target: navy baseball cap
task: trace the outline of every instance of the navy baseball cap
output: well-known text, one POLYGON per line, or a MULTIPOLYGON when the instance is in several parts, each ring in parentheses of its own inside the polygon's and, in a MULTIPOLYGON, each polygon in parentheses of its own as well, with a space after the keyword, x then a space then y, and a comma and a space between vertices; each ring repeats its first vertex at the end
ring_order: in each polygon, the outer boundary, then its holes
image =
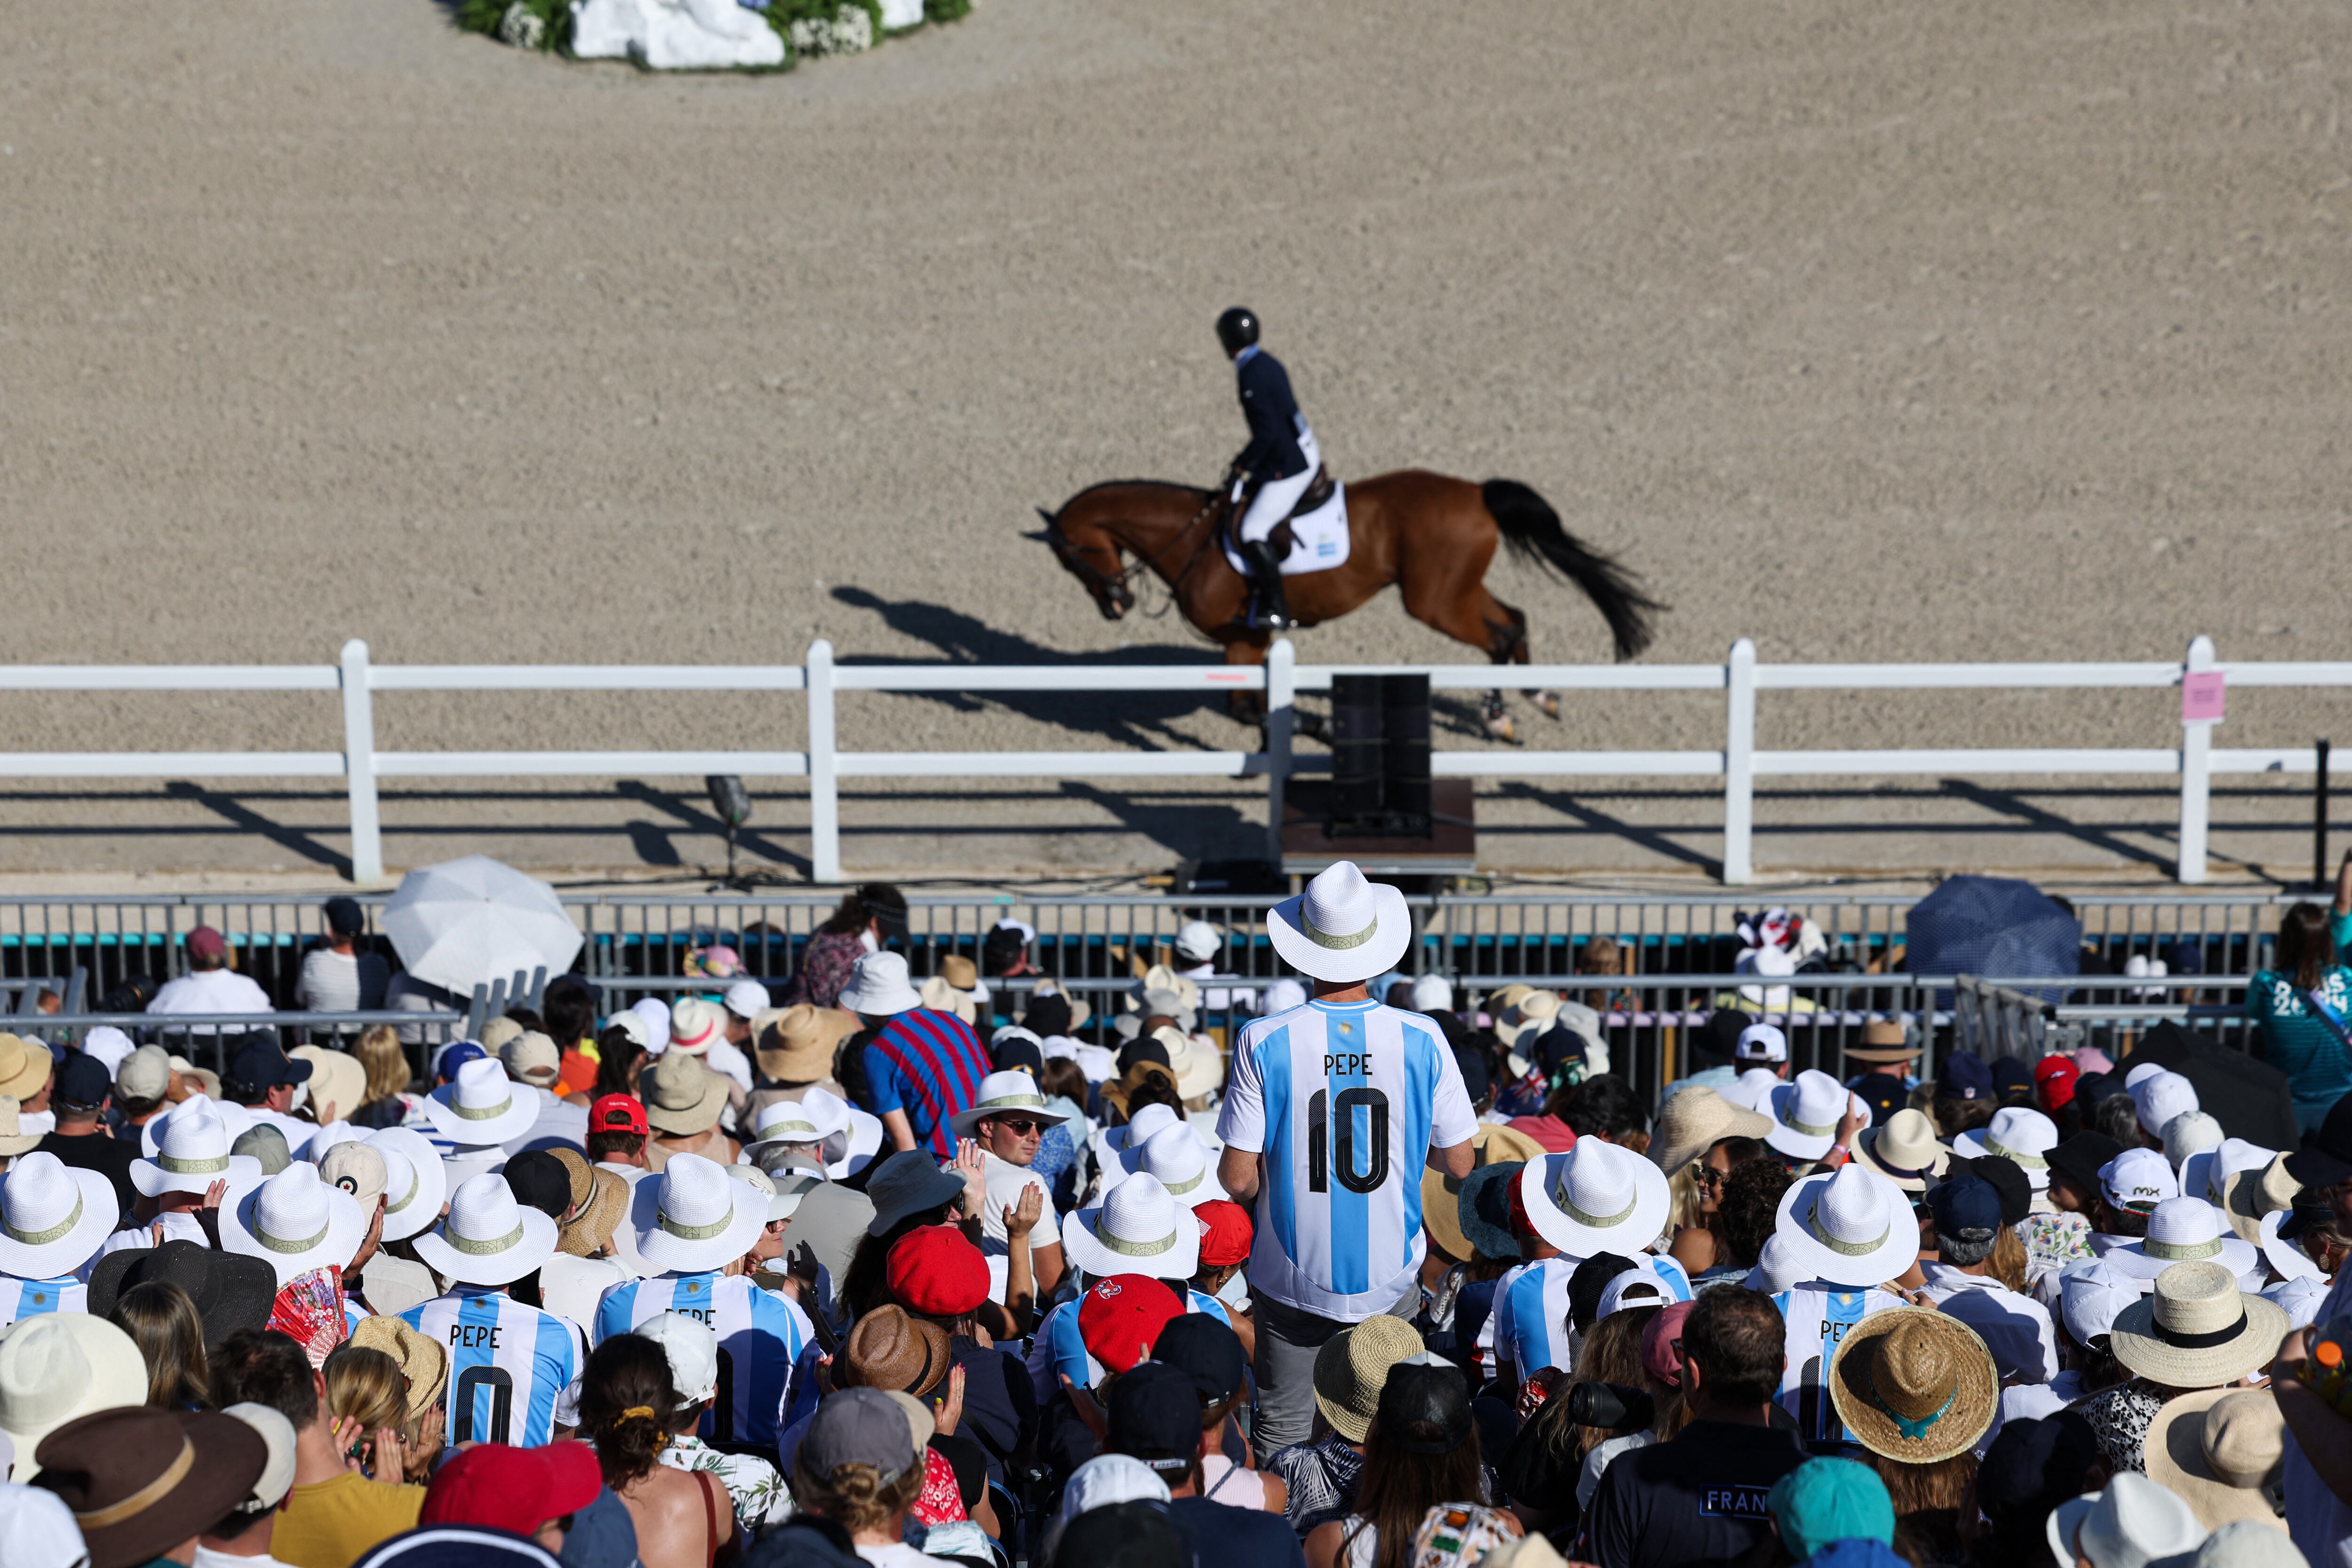
POLYGON ((1942 1183, 1927 1194, 1927 1202, 1939 1236, 1957 1238, 1967 1231, 1996 1232, 2003 1222, 2000 1196, 1990 1184, 1972 1174, 1942 1183))
POLYGON ((1117 1378, 1110 1388, 1107 1441, 1107 1450, 1135 1458, 1160 1475, 1181 1478, 1197 1459, 1201 1439, 1202 1408, 1192 1376, 1177 1367, 1147 1360, 1117 1378))
POLYGON ((1995 1092, 1995 1080, 1989 1067, 1973 1053, 1963 1049, 1953 1051, 1947 1058, 1938 1075, 1937 1091, 1939 1097, 1963 1100, 1991 1100, 1995 1092))
POLYGON ((68 1052, 56 1069, 54 1095, 58 1101, 79 1110, 95 1110, 112 1091, 112 1079, 102 1061, 79 1051, 68 1052))
POLYGON ((304 1083, 310 1078, 314 1065, 310 1061, 289 1058, 272 1035, 257 1039, 251 1038, 234 1054, 224 1081, 255 1093, 264 1093, 277 1087, 304 1083))
POLYGON ((1153 1360, 1181 1371, 1190 1377, 1204 1409, 1233 1396, 1244 1387, 1246 1357, 1235 1331, 1211 1314, 1190 1311, 1170 1321, 1153 1343, 1153 1360))
POLYGON ((2020 1058, 2003 1057, 1991 1063, 1991 1075, 1995 1088, 1995 1097, 2003 1105, 2032 1105, 2034 1086, 2032 1068, 2020 1058))
POLYGON ((458 1069, 470 1061, 486 1058, 487 1053, 479 1044, 470 1040, 457 1040, 446 1045, 435 1060, 434 1070, 437 1079, 444 1082, 454 1081, 458 1069))

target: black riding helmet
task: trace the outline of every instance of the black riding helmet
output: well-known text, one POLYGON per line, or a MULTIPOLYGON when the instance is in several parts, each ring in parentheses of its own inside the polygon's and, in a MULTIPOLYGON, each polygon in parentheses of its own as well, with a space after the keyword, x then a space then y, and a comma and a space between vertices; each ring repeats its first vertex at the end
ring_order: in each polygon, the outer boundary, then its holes
POLYGON ((1246 308, 1237 306, 1229 309, 1221 314, 1216 322, 1216 331, 1220 342, 1229 357, 1238 354, 1243 350, 1258 342, 1260 331, 1259 322, 1254 312, 1246 308))

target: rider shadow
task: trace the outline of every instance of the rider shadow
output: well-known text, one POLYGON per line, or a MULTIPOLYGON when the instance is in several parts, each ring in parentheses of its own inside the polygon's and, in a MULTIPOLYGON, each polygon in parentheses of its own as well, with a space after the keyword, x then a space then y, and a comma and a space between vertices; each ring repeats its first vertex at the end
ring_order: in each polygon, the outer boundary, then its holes
MULTIPOLYGON (((1000 630, 968 614, 929 602, 887 600, 855 585, 833 588, 831 596, 845 605, 875 613, 895 632, 930 644, 949 663, 981 665, 1111 665, 1155 667, 1208 664, 1196 646, 1165 645, 1074 653, 1045 647, 1017 634, 1000 630)), ((957 712, 978 713, 995 707, 1076 732, 1103 736, 1134 745, 1198 746, 1198 738, 1171 729, 1172 721, 1216 705, 1212 694, 1142 692, 941 692, 893 694, 937 702, 957 712)), ((867 666, 933 666, 934 660, 863 655, 842 662, 867 666)))

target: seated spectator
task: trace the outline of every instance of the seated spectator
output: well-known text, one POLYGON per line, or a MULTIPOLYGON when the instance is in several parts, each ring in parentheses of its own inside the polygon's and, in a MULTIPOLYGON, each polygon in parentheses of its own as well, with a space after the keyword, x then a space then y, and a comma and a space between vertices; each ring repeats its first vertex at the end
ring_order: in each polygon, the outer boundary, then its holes
POLYGON ((1199 1561, 1195 1545, 1184 1533, 1170 1510, 1150 1500, 1139 1500, 1095 1507, 1074 1518, 1061 1534, 1051 1559, 1051 1568, 1192 1568, 1199 1561))
POLYGON ((801 1508, 841 1525, 862 1559, 883 1568, 929 1568, 940 1562, 904 1543, 906 1520, 923 1489, 927 1475, 925 1451, 915 1443, 907 1412, 887 1393, 855 1387, 824 1399, 803 1435, 793 1461, 793 1491, 801 1508))
MULTIPOLYGON (((609 1336, 590 1355, 580 1385, 580 1429, 594 1446, 604 1483, 622 1500, 641 1544, 656 1543, 664 1562, 648 1561, 646 1568, 709 1563, 720 1548, 736 1538, 735 1513, 723 1484, 709 1472, 687 1472, 661 1463, 670 1434, 688 1429, 695 1416, 673 1386, 667 1353, 656 1342, 632 1331, 609 1336)), ((905 1417, 892 1407, 902 1440, 909 1430, 905 1417)))
POLYGON ((576 1516, 596 1503, 604 1489, 597 1452, 589 1444, 567 1441, 528 1449, 499 1444, 475 1445, 451 1458, 434 1477, 420 1512, 421 1523, 485 1525, 531 1540, 551 1552, 562 1553, 576 1516))
POLYGON ((122 1060, 116 1068, 113 1094, 112 1136, 136 1149, 142 1145, 142 1130, 169 1109, 174 1079, 168 1054, 159 1046, 141 1046, 122 1060))
POLYGON ((390 965, 379 953, 363 948, 366 921, 363 907, 353 898, 338 897, 326 900, 322 911, 327 930, 325 941, 304 954, 295 989, 297 1010, 325 1013, 378 1011, 383 1009, 391 978, 390 965))
POLYGON ((1724 1262, 1709 1271, 1708 1287, 1742 1280, 1758 1267, 1764 1247, 1777 1231, 1780 1200, 1795 1179, 1792 1173, 1777 1159, 1760 1158, 1737 1166, 1724 1177, 1718 1198, 1724 1262))
MULTIPOLYGON (((190 972, 162 985, 144 1010, 151 1015, 266 1015, 276 1010, 270 997, 257 984, 236 972, 233 952, 226 937, 215 928, 198 925, 184 941, 190 972)), ((218 1026, 192 1026, 184 1032, 202 1035, 219 1033, 218 1026)), ((230 1032, 241 1032, 235 1025, 230 1032)))
POLYGON ((707 1445, 694 1433, 701 1416, 716 1404, 719 1345, 714 1331, 699 1319, 675 1311, 667 1311, 636 1325, 632 1331, 659 1343, 670 1367, 671 1384, 688 1419, 671 1433, 659 1462, 682 1471, 715 1474, 729 1491, 742 1539, 749 1540, 769 1525, 781 1522, 793 1511, 791 1497, 773 1462, 756 1455, 725 1451, 707 1445))
POLYGON ((1972 1328, 1991 1350, 2002 1383, 2043 1384, 2060 1371, 2053 1329, 2047 1308, 1991 1277, 1990 1268, 1996 1239, 2004 1230, 1999 1198, 1990 1184, 1971 1174, 1941 1184, 1927 1194, 1938 1247, 1937 1260, 1925 1266, 1926 1292, 1944 1311, 1972 1328))
POLYGON ((1977 1336, 1947 1313, 1906 1306, 1871 1316, 1844 1334, 1827 1376, 1832 1396, 1849 1437, 1862 1444, 1893 1502, 1899 1551, 1913 1563, 1958 1563, 1966 1555, 1963 1519, 1978 1468, 1974 1447, 1990 1428, 1998 1407, 1999 1380, 1991 1357, 1977 1336))
POLYGON ((113 1082, 103 1062, 85 1052, 68 1052, 55 1071, 53 1092, 57 1126, 35 1147, 56 1157, 66 1166, 101 1173, 114 1187, 120 1212, 129 1215, 140 1195, 131 1181, 131 1166, 140 1157, 138 1149, 109 1135, 102 1121, 112 1102, 113 1082))
POLYGON ((359 1128, 378 1129, 406 1124, 415 1102, 406 1091, 410 1081, 410 1065, 396 1031, 389 1025, 376 1025, 362 1030, 352 1052, 366 1075, 362 1104, 347 1111, 347 1120, 359 1128))
POLYGON ((1424 1562, 1473 1564, 1487 1551, 1524 1533, 1513 1515, 1486 1505, 1479 1442, 1465 1385, 1457 1368, 1415 1363, 1395 1367, 1382 1386, 1354 1505, 1348 1516, 1321 1524, 1307 1535, 1305 1545, 1309 1568, 1403 1568, 1424 1562), (1450 1545, 1429 1556, 1432 1534, 1445 1536, 1450 1545))
POLYGON ((40 1471, 30 1483, 57 1495, 72 1511, 90 1563, 100 1568, 162 1562, 189 1564, 201 1561, 198 1539, 251 1496, 269 1464, 268 1447, 259 1431, 235 1417, 214 1413, 166 1412, 134 1406, 100 1409, 48 1432, 37 1449, 40 1471))
POLYGON ((172 1410, 209 1408, 211 1404, 203 1324, 194 1302, 180 1285, 159 1279, 139 1284, 121 1293, 108 1317, 136 1342, 149 1372, 147 1404, 152 1408, 172 1410))
POLYGON ((268 1458, 252 1491, 197 1539, 196 1568, 278 1568, 273 1550, 278 1506, 290 1489, 295 1472, 296 1433, 282 1414, 265 1405, 239 1404, 222 1413, 246 1424, 262 1437, 268 1458))
MULTIPOLYGON (((1198 1466, 1189 1483, 1192 1494, 1214 1504, 1280 1515, 1286 1510, 1287 1493, 1277 1475, 1234 1463, 1222 1448, 1228 1431, 1239 1439, 1238 1413, 1246 1396, 1246 1357, 1240 1339, 1230 1327, 1203 1313, 1188 1313, 1167 1323, 1153 1344, 1153 1359, 1186 1375, 1198 1403, 1198 1427, 1193 1447, 1198 1466)), ((1189 1495, 1171 1479, 1171 1494, 1189 1495)))
POLYGON ((1202 1409, 1193 1378, 1181 1369, 1155 1361, 1140 1364, 1118 1379, 1109 1397, 1108 1450, 1141 1460, 1169 1487, 1171 1511, 1192 1542, 1197 1555, 1242 1568, 1294 1568, 1302 1562, 1299 1542, 1277 1512, 1223 1504, 1202 1497, 1202 1409))
POLYGON ((2048 1551, 2047 1521, 2053 1509, 2090 1489, 2095 1468, 2102 1463, 2096 1436, 2080 1415, 2064 1412, 2046 1418, 2006 1420, 1988 1448, 1977 1475, 1977 1504, 1990 1531, 1978 1547, 1977 1561, 1988 1563, 2037 1563, 2048 1551))

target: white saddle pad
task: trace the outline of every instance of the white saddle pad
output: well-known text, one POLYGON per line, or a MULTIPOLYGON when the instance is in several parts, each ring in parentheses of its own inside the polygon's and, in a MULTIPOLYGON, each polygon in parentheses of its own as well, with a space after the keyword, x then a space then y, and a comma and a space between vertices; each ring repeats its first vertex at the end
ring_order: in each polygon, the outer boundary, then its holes
MULTIPOLYGON (((1281 574, 1286 577, 1335 568, 1345 563, 1350 552, 1351 538, 1348 520, 1344 482, 1335 481, 1332 498, 1313 512, 1294 517, 1288 521, 1293 536, 1293 548, 1281 564, 1281 574)), ((1249 570, 1231 544, 1229 536, 1222 536, 1225 556, 1235 571, 1246 577, 1249 570)))

